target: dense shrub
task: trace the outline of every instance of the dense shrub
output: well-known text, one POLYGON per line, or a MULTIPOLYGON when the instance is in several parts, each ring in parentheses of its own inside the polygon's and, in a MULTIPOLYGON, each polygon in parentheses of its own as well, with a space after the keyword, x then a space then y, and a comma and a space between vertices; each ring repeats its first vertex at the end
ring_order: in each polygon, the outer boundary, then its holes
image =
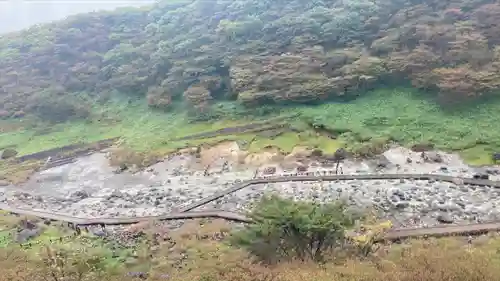
POLYGON ((315 202, 305 202, 282 198, 275 196, 266 196, 255 205, 250 215, 254 223, 246 226, 244 230, 235 233, 233 243, 245 247, 252 253, 267 262, 274 263, 278 261, 294 259, 319 261, 323 260, 325 252, 339 247, 345 243, 345 229, 354 225, 355 216, 347 211, 345 204, 338 202, 334 203, 322 204, 315 202))

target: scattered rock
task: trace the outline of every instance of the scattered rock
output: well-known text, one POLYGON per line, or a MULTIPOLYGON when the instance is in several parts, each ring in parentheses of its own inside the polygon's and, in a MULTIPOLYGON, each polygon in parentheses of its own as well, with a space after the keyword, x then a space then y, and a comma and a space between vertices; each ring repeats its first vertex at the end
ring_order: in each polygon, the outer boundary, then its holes
MULTIPOLYGON (((500 209, 496 208, 500 202, 500 191, 492 188, 482 188, 466 185, 458 177, 451 185, 440 182, 405 179, 364 181, 356 180, 316 183, 309 182, 293 183, 288 182, 256 185, 219 200, 206 208, 211 209, 215 206, 232 211, 245 211, 251 202, 267 192, 275 192, 299 200, 303 199, 324 202, 337 199, 346 199, 354 208, 373 204, 385 212, 393 212, 405 220, 407 215, 420 215, 423 221, 436 223, 437 213, 444 212, 439 219, 440 223, 463 222, 478 219, 486 220, 495 213, 500 214, 500 209), (491 206, 485 207, 489 200, 491 206), (394 192, 385 194, 389 189, 394 192)), ((201 171, 194 174, 187 163, 176 158, 174 166, 154 165, 154 169, 160 173, 155 181, 162 181, 157 187, 153 188, 149 174, 141 173, 134 175, 128 172, 120 175, 101 175, 97 177, 87 176, 69 184, 67 188, 81 187, 82 191, 76 191, 66 198, 44 196, 41 201, 37 195, 20 192, 13 196, 9 188, 0 189, 0 194, 4 190, 9 200, 7 204, 18 204, 21 208, 48 209, 77 216, 101 217, 156 215, 170 212, 171 208, 194 202, 222 188, 228 188, 239 180, 251 178, 251 172, 231 170, 223 176, 201 177, 201 171), (95 198, 74 204, 89 197, 85 191, 87 186, 93 188, 100 186, 107 186, 100 196, 96 193, 95 198), (106 184, 102 185, 98 179, 106 179, 106 184), (117 182, 107 180, 116 176, 117 182), (116 189, 112 194, 110 189, 116 189)), ((407 150, 403 153, 388 154, 370 161, 363 161, 362 165, 355 161, 346 161, 341 166, 348 173, 373 173, 373 164, 390 169, 387 173, 443 173, 447 171, 452 176, 496 173, 484 170, 455 165, 452 158, 444 164, 418 166, 417 158, 409 159, 412 163, 404 164, 408 154, 407 150), (397 171, 393 166, 397 163, 401 165, 402 171, 397 171)), ((317 169, 310 163, 311 159, 306 159, 299 163, 295 161, 288 161, 289 167, 270 164, 267 168, 260 168, 264 175, 274 174, 286 168, 285 174, 303 171, 317 176, 323 169, 317 169)), ((429 162, 437 163, 432 152, 425 152, 429 162)), ((47 185, 43 179, 40 183, 47 185)), ((329 171, 336 170, 334 166, 329 171)), ((439 156, 438 162, 443 159, 439 156)))
POLYGON ((272 166, 268 167, 267 167, 263 170, 263 174, 265 175, 269 175, 277 173, 276 172, 276 167, 272 166))
POLYGON ((473 175, 473 177, 474 179, 487 180, 489 179, 489 175, 484 173, 477 173, 473 175))
POLYGON ((408 207, 409 207, 409 202, 405 201, 397 201, 399 202, 395 203, 395 207, 398 209, 404 209, 408 207))
POLYGON ((77 191, 71 194, 70 197, 72 199, 78 200, 82 200, 88 198, 89 196, 90 195, 86 192, 82 190, 78 190, 80 191, 77 191))
POLYGON ((378 155, 374 161, 376 168, 379 169, 388 168, 391 164, 391 163, 388 158, 383 155, 378 155))
POLYGON ((306 172, 308 169, 308 167, 304 165, 301 165, 297 167, 297 172, 306 172))
POLYGON ((486 168, 484 172, 491 175, 498 175, 500 174, 500 170, 495 168, 486 168))
POLYGON ((114 173, 118 174, 123 172, 128 169, 128 167, 125 163, 121 163, 116 169, 114 172, 114 173))
POLYGON ((443 162, 443 158, 442 157, 439 153, 431 151, 427 152, 422 152, 421 157, 425 162, 434 163, 441 163, 443 162))

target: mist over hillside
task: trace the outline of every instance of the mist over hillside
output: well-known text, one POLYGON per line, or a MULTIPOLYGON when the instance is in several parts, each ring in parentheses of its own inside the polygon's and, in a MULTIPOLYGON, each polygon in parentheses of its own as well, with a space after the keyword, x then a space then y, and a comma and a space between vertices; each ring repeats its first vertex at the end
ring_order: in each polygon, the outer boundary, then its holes
POLYGON ((35 24, 51 22, 51 21, 64 19, 67 16, 81 13, 85 13, 102 10, 112 10, 119 7, 141 6, 154 3, 154 0, 104 0, 100 1, 96 0, 71 0, 67 1, 55 0, 4 0, 0 2, 0 33, 4 33, 23 29, 35 24))

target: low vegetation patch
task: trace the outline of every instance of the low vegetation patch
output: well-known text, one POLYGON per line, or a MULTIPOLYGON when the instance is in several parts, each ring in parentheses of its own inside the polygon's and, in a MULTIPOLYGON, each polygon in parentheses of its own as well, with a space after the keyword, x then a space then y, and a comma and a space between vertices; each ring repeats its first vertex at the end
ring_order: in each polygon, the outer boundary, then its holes
POLYGON ((70 121, 53 126, 46 134, 36 135, 42 125, 12 131, 0 134, 0 147, 12 147, 18 151, 20 156, 52 148, 79 143, 87 143, 120 136, 124 147, 139 153, 158 155, 169 153, 183 147, 215 143, 227 140, 234 140, 243 143, 242 148, 256 153, 267 147, 275 147, 286 153, 291 152, 295 146, 304 146, 330 153, 343 146, 358 156, 370 156, 384 151, 391 142, 399 143, 410 147, 416 144, 429 143, 439 149, 459 152, 469 163, 480 165, 492 163, 491 154, 500 150, 499 133, 494 128, 500 120, 496 113, 500 108, 500 100, 492 100, 488 103, 452 111, 443 110, 421 93, 404 88, 391 90, 378 90, 353 101, 318 105, 279 107, 263 116, 248 115, 242 117, 237 109, 216 120, 200 122, 192 122, 188 116, 181 111, 166 112, 149 110, 145 105, 133 101, 113 100, 103 105, 95 107, 91 118, 84 121, 70 121), (225 128, 243 128, 276 120, 282 123, 284 118, 288 129, 273 135, 273 129, 267 135, 262 132, 224 131, 225 128), (188 137, 201 133, 205 134, 199 138, 193 139, 188 137), (210 135, 214 132, 223 132, 218 135, 210 135), (188 140, 179 140, 187 136, 188 140), (111 123, 104 120, 113 120, 111 123))
POLYGON ((263 198, 254 208, 250 216, 255 223, 247 225, 245 229, 236 233, 233 238, 233 243, 246 247, 248 251, 268 263, 275 263, 279 261, 298 259, 302 261, 309 260, 318 262, 324 260, 326 252, 335 250, 344 245, 345 239, 345 230, 354 226, 355 216, 346 210, 346 205, 339 202, 335 203, 323 204, 312 202, 298 202, 288 199, 283 199, 276 196, 263 198))
MULTIPOLYGON (((497 238, 479 239, 469 246, 462 238, 415 240, 407 244, 381 245, 377 251, 356 251, 360 245, 348 238, 345 231, 354 227, 356 217, 340 202, 322 205, 314 202, 297 202, 271 195, 256 203, 250 214, 256 223, 243 228, 237 227, 230 232, 231 225, 221 220, 199 220, 186 222, 180 229, 166 232, 150 224, 142 228, 128 227, 129 231, 142 234, 132 247, 119 246, 115 243, 86 235, 71 237, 68 232, 49 227, 39 236, 21 245, 11 242, 0 241, 0 265, 2 269, 0 280, 107 281, 130 280, 146 280, 205 281, 209 280, 228 281, 240 280, 257 281, 322 281, 471 281, 500 281, 500 257, 498 253, 500 242, 497 238)), ((2 215, 0 222, 3 230, 19 227, 21 219, 2 215)))

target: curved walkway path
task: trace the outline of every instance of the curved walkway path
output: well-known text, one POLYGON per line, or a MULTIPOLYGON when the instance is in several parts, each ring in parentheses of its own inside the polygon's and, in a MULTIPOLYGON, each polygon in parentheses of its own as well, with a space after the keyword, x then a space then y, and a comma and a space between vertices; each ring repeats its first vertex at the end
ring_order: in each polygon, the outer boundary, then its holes
MULTIPOLYGON (((300 181, 329 181, 352 180, 383 180, 394 179, 431 180, 455 183, 460 182, 470 185, 483 186, 490 186, 496 188, 500 188, 500 181, 496 181, 456 177, 432 174, 375 174, 353 175, 316 175, 312 173, 305 173, 305 175, 287 175, 272 177, 265 177, 236 183, 234 186, 186 206, 180 208, 175 212, 169 214, 157 216, 139 217, 88 218, 74 217, 61 214, 55 212, 30 210, 17 208, 4 204, 0 204, 0 209, 13 213, 29 216, 34 216, 57 221, 63 221, 77 226, 94 225, 110 225, 133 224, 143 221, 156 220, 170 220, 204 218, 218 218, 242 222, 252 222, 245 215, 231 212, 217 210, 205 211, 192 211, 192 210, 235 192, 251 185, 281 182, 300 181)), ((428 236, 470 235, 500 230, 500 222, 460 225, 449 225, 424 228, 401 228, 389 230, 381 240, 395 240, 413 237, 428 236)))

